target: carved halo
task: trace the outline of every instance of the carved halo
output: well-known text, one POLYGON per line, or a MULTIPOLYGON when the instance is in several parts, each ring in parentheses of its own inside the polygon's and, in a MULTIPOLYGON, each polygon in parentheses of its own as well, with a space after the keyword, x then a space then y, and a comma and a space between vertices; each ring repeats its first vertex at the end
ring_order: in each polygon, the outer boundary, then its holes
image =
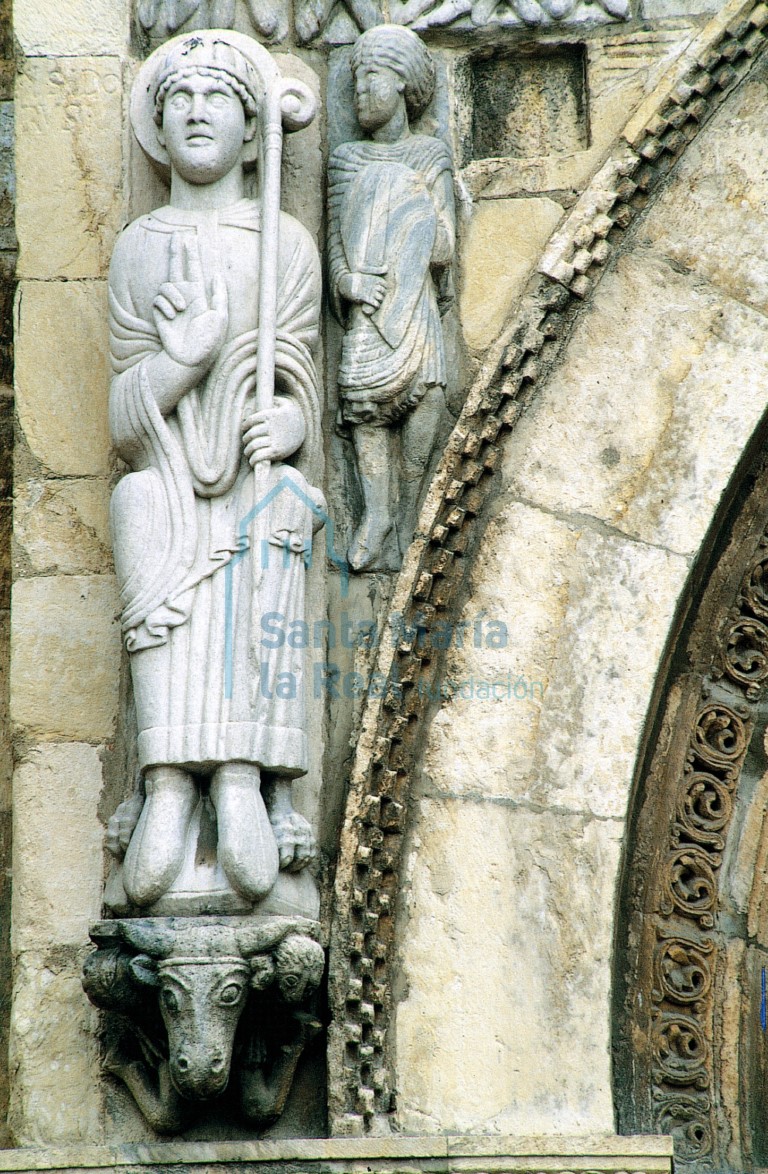
POLYGON ((152 53, 143 64, 133 84, 130 103, 130 119, 136 138, 145 153, 167 180, 170 175, 170 162, 166 149, 159 143, 154 115, 154 106, 158 77, 169 55, 185 42, 203 44, 225 43, 240 52, 254 69, 260 81, 259 110, 260 134, 256 135, 253 141, 244 145, 243 160, 245 166, 253 166, 261 156, 263 127, 267 93, 278 87, 281 95, 281 112, 286 131, 301 129, 308 125, 315 113, 315 100, 310 90, 297 79, 284 79, 269 52, 259 43, 249 36, 230 30, 203 30, 180 35, 165 42, 152 53))

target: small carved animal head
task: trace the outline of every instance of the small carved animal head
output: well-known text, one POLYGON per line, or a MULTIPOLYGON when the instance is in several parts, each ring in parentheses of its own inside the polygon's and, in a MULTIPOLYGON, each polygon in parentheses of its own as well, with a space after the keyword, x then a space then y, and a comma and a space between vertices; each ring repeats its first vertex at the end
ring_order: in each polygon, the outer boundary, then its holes
POLYGON ((138 981, 158 988, 159 1005, 168 1036, 170 1073, 173 1084, 180 1095, 190 1100, 204 1100, 222 1093, 228 1083, 235 1031, 249 991, 250 968, 242 958, 230 956, 198 957, 174 957, 157 962, 146 955, 136 955, 132 961, 132 971, 138 981))

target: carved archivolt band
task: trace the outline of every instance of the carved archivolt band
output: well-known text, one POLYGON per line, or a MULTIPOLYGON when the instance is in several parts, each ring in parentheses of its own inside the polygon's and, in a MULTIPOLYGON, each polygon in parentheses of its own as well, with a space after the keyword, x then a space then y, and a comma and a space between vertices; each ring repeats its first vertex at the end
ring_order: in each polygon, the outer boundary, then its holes
MULTIPOLYGON (((422 538, 413 544, 397 585, 392 607, 405 619, 400 632, 414 633, 456 604, 466 574, 465 557, 482 529, 478 517, 486 500, 504 437, 555 362, 574 313, 591 294, 624 233, 729 91, 748 73, 766 45, 768 6, 750 2, 727 4, 701 34, 626 129, 620 143, 549 244, 516 318, 492 347, 449 442, 420 519, 422 538)), ((438 667, 434 653, 407 634, 382 649, 376 669, 391 683, 383 698, 368 701, 354 764, 337 873, 331 945, 331 1070, 337 1074, 331 1093, 332 1127, 337 1134, 360 1134, 391 1109, 387 1038, 391 1009, 390 972, 396 898, 411 779, 425 740, 422 728, 438 667)), ((709 1153, 712 1143, 710 1075, 711 1030, 709 960, 714 943, 700 932, 712 926, 720 855, 730 816, 734 786, 750 736, 750 702, 768 670, 768 597, 763 578, 768 557, 764 550, 747 577, 722 656, 722 674, 733 688, 703 699, 692 736, 663 898, 669 925, 661 924, 657 964, 658 1016, 653 1035, 659 1075, 655 1118, 659 1131, 683 1131, 689 1158, 709 1153), (672 923, 687 927, 673 935, 672 923)))

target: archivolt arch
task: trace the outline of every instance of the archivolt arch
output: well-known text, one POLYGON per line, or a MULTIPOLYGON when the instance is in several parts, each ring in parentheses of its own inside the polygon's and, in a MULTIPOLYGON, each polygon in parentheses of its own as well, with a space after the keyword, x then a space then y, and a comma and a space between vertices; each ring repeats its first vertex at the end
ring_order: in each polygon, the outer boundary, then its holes
POLYGON ((672 1132, 681 1167, 743 1169, 767 1164, 768 1116, 765 1109, 765 980, 767 953, 765 877, 768 783, 766 750, 768 659, 768 464, 765 454, 766 427, 761 426, 733 478, 730 491, 711 530, 672 637, 631 807, 616 946, 614 1066, 620 1132, 672 1132))
POLYGON ((489 351, 436 474, 421 516, 419 535, 409 551, 390 606, 405 618, 400 637, 383 644, 375 670, 391 682, 383 697, 369 699, 358 742, 346 810, 335 889, 331 947, 331 1116, 336 1133, 360 1133, 374 1128, 391 1111, 391 976, 395 917, 410 790, 424 744, 433 681, 439 669, 436 658, 407 633, 419 615, 429 620, 456 612, 484 524, 483 507, 492 490, 505 436, 509 434, 556 366, 583 305, 589 301, 603 271, 625 244, 625 236, 723 98, 749 73, 764 48, 768 9, 752 3, 727 5, 631 121, 613 153, 549 245, 513 319, 489 351))

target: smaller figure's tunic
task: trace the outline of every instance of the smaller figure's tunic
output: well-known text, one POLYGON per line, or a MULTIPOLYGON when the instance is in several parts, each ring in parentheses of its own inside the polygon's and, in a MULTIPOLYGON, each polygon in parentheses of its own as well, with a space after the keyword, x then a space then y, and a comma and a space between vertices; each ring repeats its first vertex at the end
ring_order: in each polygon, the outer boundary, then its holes
POLYGON ((278 270, 278 318, 276 376, 279 393, 292 396, 304 415, 307 436, 294 465, 272 464, 267 481, 260 483, 243 454, 242 421, 253 410, 258 339, 259 208, 247 199, 219 212, 191 213, 168 206, 134 222, 118 239, 110 272, 110 336, 113 374, 109 418, 115 446, 132 469, 114 491, 111 511, 116 567, 123 605, 123 629, 131 658, 141 767, 171 763, 205 771, 223 762, 242 760, 290 777, 307 771, 306 724, 302 655, 286 645, 274 650, 261 643, 261 617, 267 612, 280 613, 285 623, 304 618, 305 561, 321 496, 310 484, 317 472, 320 406, 311 350, 317 342, 320 289, 319 262, 312 239, 297 222, 282 214, 278 270), (219 271, 228 289, 229 325, 220 353, 206 377, 163 418, 151 387, 151 359, 162 349, 151 304, 169 273, 171 240, 178 233, 195 237, 207 279, 219 271))
POLYGON ((422 398, 429 387, 446 383, 444 344, 435 284, 451 260, 454 242, 454 217, 450 153, 444 143, 431 136, 411 135, 393 144, 368 141, 344 143, 333 152, 329 166, 329 264, 333 308, 345 328, 338 378, 343 423, 385 425, 395 422, 422 398), (355 304, 346 311, 338 283, 349 272, 382 276, 388 288, 382 303, 372 314, 355 304))

